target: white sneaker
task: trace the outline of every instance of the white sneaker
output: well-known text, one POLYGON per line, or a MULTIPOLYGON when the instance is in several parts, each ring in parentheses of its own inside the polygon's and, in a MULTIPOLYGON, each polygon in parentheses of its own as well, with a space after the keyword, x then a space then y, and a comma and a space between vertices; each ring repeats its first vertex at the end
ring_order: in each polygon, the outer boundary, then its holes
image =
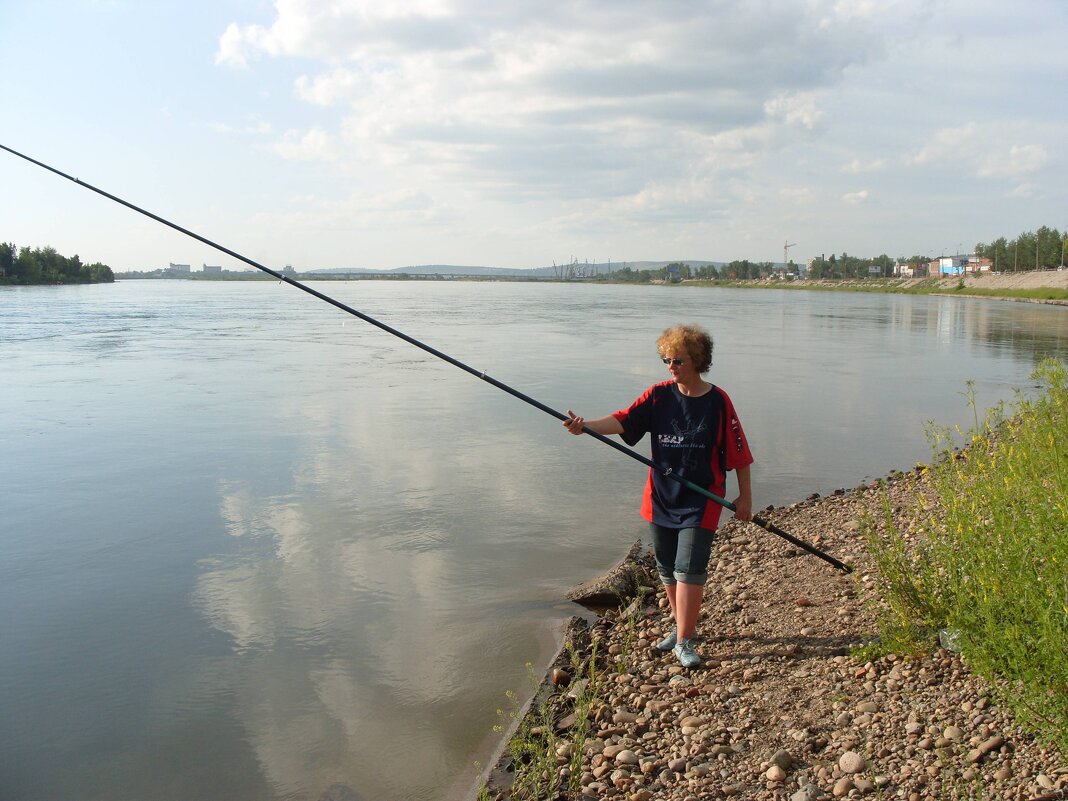
POLYGON ((683 667, 690 668, 695 667, 700 665, 702 660, 693 647, 691 639, 678 641, 673 650, 680 663, 683 667))
POLYGON ((672 651, 675 647, 677 643, 677 629, 667 637, 659 642, 655 645, 656 649, 665 652, 672 651))

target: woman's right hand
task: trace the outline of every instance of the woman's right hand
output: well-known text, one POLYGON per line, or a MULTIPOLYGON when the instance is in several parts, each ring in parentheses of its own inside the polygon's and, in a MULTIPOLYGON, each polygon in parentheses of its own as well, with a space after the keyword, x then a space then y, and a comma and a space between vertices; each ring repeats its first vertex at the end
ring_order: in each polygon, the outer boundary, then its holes
POLYGON ((563 421, 563 425, 572 435, 580 435, 584 432, 585 419, 575 414, 572 410, 567 409, 568 419, 563 421))

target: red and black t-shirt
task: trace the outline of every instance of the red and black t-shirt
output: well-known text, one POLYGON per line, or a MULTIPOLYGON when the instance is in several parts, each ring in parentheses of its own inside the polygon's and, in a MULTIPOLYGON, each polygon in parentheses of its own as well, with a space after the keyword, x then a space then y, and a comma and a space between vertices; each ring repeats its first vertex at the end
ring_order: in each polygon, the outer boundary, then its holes
MULTIPOLYGON (((627 409, 612 413, 623 427, 622 439, 630 446, 637 444, 647 432, 651 435, 651 458, 658 464, 721 497, 725 494, 727 471, 750 465, 753 461, 745 435, 731 401, 723 390, 715 386, 702 396, 690 397, 682 394, 673 380, 651 386, 627 409)), ((717 529, 723 506, 654 470, 650 469, 644 493, 641 514, 647 521, 669 528, 685 528, 697 526, 711 530, 717 529)))

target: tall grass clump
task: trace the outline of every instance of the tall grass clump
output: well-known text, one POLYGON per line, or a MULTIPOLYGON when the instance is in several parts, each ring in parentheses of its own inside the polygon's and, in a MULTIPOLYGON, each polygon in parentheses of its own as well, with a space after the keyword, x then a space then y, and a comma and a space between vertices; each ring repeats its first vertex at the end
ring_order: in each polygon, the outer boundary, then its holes
MULTIPOLYGON (((528 678, 534 691, 534 696, 525 712, 520 708, 516 692, 506 692, 510 709, 496 709, 499 722, 492 729, 499 734, 517 723, 505 748, 514 773, 507 797, 524 801, 540 801, 579 796, 583 751, 591 732, 594 715, 603 704, 603 682, 611 667, 598 656, 599 642, 594 640, 585 656, 569 643, 566 647, 570 660, 571 675, 575 677, 563 691, 553 688, 551 682, 538 680, 531 664, 527 664, 528 678), (565 733, 557 730, 559 720, 569 711, 574 716, 565 733)), ((477 796, 478 801, 488 801, 491 793, 484 782, 477 796)))
POLYGON ((967 432, 968 446, 956 452, 947 431, 932 434, 937 456, 916 510, 904 523, 887 506, 880 525, 871 527, 872 549, 885 590, 879 631, 886 647, 923 647, 941 630, 949 631, 972 669, 992 682, 1021 721, 1068 753, 1068 374, 1063 363, 1047 359, 1032 376, 1041 384, 1037 398, 1027 399, 1019 394, 1008 417, 999 406, 967 432))

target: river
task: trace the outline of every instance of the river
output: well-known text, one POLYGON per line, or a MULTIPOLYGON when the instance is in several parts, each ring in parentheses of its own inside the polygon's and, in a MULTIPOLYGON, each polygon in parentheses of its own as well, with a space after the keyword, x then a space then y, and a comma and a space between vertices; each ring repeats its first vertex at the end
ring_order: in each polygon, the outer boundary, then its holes
MULTIPOLYGON (((159 281, 88 286, 0 288, 0 721, 0 797, 7 801, 152 799, 156 801, 315 801, 329 785, 342 782, 364 798, 442 799, 464 797, 500 736, 492 732, 509 690, 522 695, 554 649, 558 624, 574 611, 561 598, 569 586, 603 572, 645 531, 636 511, 646 468, 591 439, 567 436, 556 420, 396 338, 280 283, 159 281)), ((716 337, 711 380, 730 392, 753 447, 755 505, 785 504, 928 460, 925 424, 969 425, 973 417, 964 393, 970 380, 981 409, 1013 396, 1042 356, 1068 354, 1068 309, 964 298, 706 288, 493 282, 319 282, 315 287, 555 408, 595 416, 626 406, 649 384, 667 377, 653 345, 660 330, 677 322, 700 322, 716 337)))

